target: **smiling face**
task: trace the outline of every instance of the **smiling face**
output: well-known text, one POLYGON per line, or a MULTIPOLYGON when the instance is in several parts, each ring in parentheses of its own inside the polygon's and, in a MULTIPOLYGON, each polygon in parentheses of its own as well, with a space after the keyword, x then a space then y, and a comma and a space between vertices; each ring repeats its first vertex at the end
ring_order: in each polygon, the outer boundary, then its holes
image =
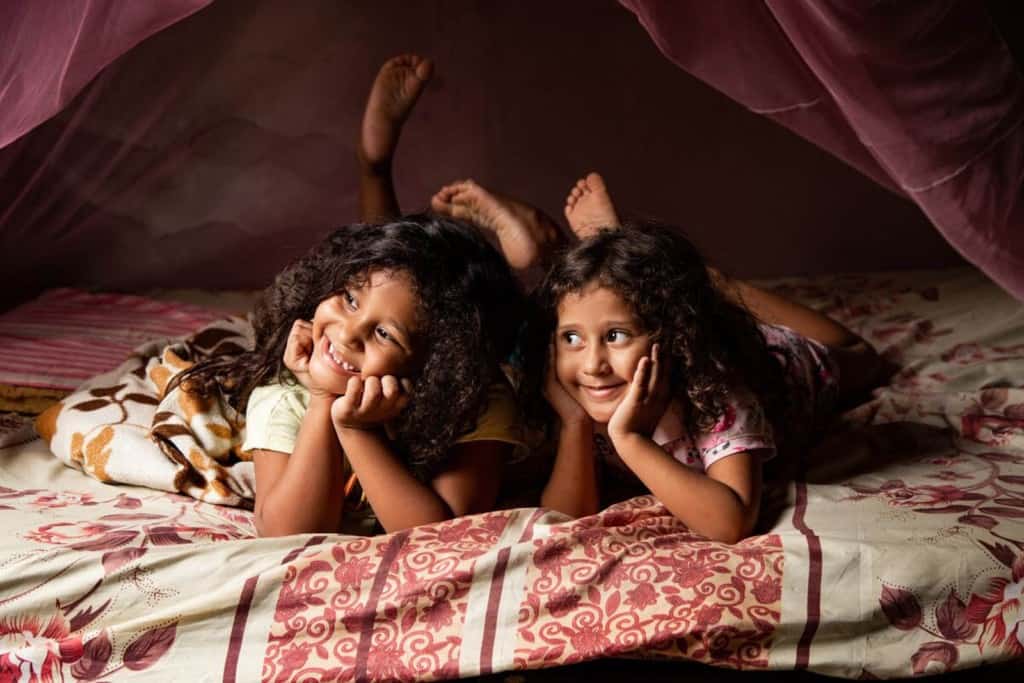
POLYGON ((414 347, 418 328, 417 301, 410 279, 406 274, 375 270, 362 285, 352 286, 321 302, 314 313, 312 334, 314 346, 309 368, 311 377, 317 386, 332 393, 343 394, 350 376, 362 377, 392 375, 402 378, 414 370, 417 357, 414 347))
POLYGON ((599 423, 607 423, 624 397, 641 358, 649 353, 652 339, 644 330, 629 305, 613 290, 591 283, 580 292, 567 294, 559 304, 555 346, 555 367, 557 379, 570 396, 578 402, 593 420, 599 423))

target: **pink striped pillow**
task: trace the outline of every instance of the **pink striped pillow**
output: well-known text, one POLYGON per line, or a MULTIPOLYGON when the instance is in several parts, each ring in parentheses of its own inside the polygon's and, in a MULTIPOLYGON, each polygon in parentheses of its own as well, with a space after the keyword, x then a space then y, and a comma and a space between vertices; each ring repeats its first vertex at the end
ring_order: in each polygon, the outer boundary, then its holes
POLYGON ((189 304, 156 300, 134 295, 86 292, 68 288, 48 290, 39 297, 0 316, 0 384, 68 390, 74 389, 86 379, 117 367, 136 346, 150 339, 183 336, 218 318, 223 317, 224 313, 189 304))

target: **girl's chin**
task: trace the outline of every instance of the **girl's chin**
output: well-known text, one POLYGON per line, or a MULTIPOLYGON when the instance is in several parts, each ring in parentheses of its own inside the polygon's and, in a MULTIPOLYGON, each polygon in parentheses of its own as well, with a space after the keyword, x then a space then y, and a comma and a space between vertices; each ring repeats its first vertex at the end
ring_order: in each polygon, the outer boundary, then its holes
POLYGON ((606 426, 614 413, 614 410, 601 410, 597 411, 593 410, 588 410, 587 413, 591 420, 598 425, 606 426))

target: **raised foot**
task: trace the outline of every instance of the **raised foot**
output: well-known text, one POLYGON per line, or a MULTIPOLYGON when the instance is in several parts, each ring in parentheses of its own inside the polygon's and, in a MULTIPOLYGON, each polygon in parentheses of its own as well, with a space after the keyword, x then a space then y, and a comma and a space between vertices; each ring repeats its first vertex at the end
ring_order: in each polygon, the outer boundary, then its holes
POLYGON ((591 172, 572 187, 566 199, 565 216, 573 232, 581 239, 591 236, 604 228, 620 227, 620 222, 603 179, 597 172, 591 172))

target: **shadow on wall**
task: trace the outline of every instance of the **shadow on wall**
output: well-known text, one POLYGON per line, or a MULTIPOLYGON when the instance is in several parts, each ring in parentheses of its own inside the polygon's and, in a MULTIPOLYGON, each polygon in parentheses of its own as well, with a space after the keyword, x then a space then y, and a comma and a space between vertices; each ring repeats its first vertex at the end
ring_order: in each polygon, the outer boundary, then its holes
POLYGON ((713 261, 743 276, 943 266, 962 262, 915 208, 787 131, 745 110, 664 60, 633 15, 612 1, 482 3, 466 0, 280 3, 269 0, 222 0, 147 41, 110 67, 58 116, 0 154, 0 270, 20 294, 65 283, 132 290, 156 287, 262 287, 277 270, 333 226, 356 220, 354 144, 365 96, 379 63, 398 52, 417 51, 434 57, 438 75, 405 128, 396 164, 397 187, 404 210, 420 209, 440 185, 463 176, 538 205, 559 219, 566 190, 583 172, 600 169, 624 212, 680 224, 713 261))

